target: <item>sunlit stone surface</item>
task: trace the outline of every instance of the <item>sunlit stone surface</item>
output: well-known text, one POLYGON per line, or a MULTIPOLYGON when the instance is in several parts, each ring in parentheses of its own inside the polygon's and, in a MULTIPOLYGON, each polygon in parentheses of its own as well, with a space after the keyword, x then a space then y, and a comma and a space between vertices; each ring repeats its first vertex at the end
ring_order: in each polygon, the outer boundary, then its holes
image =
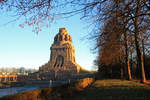
POLYGON ((75 57, 75 49, 72 43, 72 37, 70 36, 65 28, 61 28, 60 27, 59 32, 56 36, 55 35, 54 42, 51 47, 51 51, 50 60, 44 65, 39 68, 40 78, 43 80, 53 80, 68 79, 78 74, 81 68, 76 62, 75 57))

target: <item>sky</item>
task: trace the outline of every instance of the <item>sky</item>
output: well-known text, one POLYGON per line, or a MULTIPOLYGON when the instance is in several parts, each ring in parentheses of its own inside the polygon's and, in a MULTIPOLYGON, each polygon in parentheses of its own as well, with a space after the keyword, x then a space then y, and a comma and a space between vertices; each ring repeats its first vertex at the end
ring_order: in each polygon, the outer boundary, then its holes
POLYGON ((88 37, 86 37, 89 32, 88 26, 87 23, 81 20, 79 15, 70 18, 64 19, 59 19, 54 24, 53 22, 49 28, 42 28, 42 30, 38 35, 33 32, 32 31, 32 27, 27 26, 23 28, 20 28, 19 25, 22 22, 14 22, 4 25, 2 25, 6 23, 13 19, 12 17, 10 18, 6 15, 0 15, 0 68, 3 67, 14 67, 19 68, 17 67, 33 68, 37 69, 42 65, 49 61, 50 57, 50 48, 54 40, 54 36, 58 33, 59 29, 65 27, 70 35, 72 36, 73 42, 75 49, 76 62, 84 68, 90 70, 93 68, 93 61, 95 58, 95 56, 90 49, 92 48, 92 43, 86 39, 88 37))

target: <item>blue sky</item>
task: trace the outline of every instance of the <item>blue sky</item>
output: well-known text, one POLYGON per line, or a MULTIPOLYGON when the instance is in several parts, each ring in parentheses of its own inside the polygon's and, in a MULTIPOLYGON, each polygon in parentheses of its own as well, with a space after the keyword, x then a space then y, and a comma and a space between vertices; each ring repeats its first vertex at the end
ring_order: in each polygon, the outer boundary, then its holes
POLYGON ((81 21, 79 16, 78 15, 67 19, 61 19, 56 21, 56 23, 52 23, 50 27, 48 28, 43 28, 41 32, 38 35, 32 32, 32 28, 27 26, 25 28, 21 28, 17 25, 22 22, 13 22, 3 26, 4 22, 5 24, 13 18, 9 18, 5 16, 7 15, 0 15, 0 63, 0 67, 19 67, 34 68, 38 69, 39 67, 40 66, 47 62, 50 58, 50 47, 53 42, 53 40, 54 36, 58 33, 59 29, 60 28, 65 27, 68 31, 68 33, 72 36, 73 42, 75 49, 76 60, 78 64, 85 68, 89 70, 91 69, 93 65, 93 61, 95 58, 95 56, 90 50, 92 46, 90 45, 93 43, 88 42, 88 40, 84 38, 89 32, 87 27, 88 27, 87 23, 83 21, 81 21))

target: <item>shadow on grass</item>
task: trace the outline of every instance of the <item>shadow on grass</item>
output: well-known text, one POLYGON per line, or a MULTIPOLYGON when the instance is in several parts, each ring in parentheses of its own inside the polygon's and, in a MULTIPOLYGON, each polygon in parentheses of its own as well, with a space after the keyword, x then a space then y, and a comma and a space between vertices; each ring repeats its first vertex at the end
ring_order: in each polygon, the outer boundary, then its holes
POLYGON ((98 80, 89 88, 88 88, 83 91, 79 93, 75 96, 74 100, 78 100, 76 99, 80 98, 80 100, 150 100, 150 87, 148 86, 143 85, 135 83, 135 82, 128 81, 116 80, 98 80))

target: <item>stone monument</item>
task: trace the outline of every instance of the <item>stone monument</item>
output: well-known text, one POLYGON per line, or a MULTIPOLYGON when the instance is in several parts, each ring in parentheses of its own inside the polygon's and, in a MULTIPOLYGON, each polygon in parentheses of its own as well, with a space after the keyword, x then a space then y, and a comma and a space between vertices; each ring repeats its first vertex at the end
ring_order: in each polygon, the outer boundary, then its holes
POLYGON ((59 31, 59 33, 55 36, 54 41, 50 49, 51 50, 50 59, 47 63, 39 68, 39 73, 42 80, 59 80, 68 79, 78 74, 81 68, 76 62, 75 57, 75 49, 72 43, 72 38, 69 34, 65 28, 60 28, 59 31))

